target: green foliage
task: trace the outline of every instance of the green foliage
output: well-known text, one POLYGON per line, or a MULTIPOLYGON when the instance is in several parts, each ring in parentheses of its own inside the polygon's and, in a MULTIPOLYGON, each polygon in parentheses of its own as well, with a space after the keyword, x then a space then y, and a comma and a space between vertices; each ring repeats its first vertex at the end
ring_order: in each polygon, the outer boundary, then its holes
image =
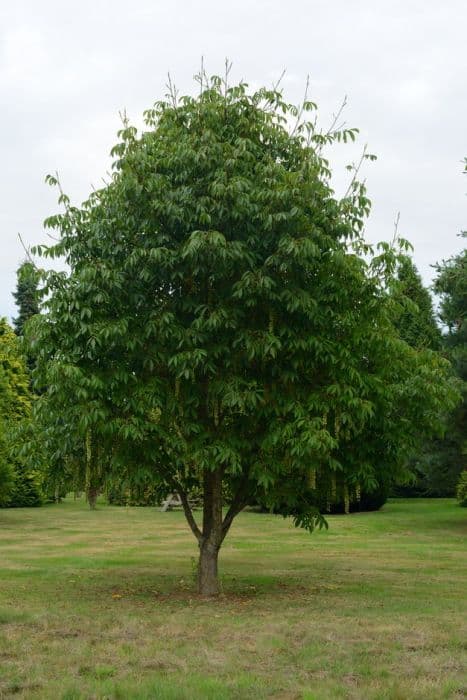
MULTIPOLYGON (((467 468, 467 276, 467 247, 460 254, 438 265, 437 270, 438 274, 435 284, 435 291, 441 296, 440 317, 447 330, 443 337, 443 348, 461 382, 462 402, 449 416, 447 436, 440 445, 439 469, 433 471, 433 480, 443 489, 442 493, 454 495, 455 486, 461 472, 467 468)), ((463 237, 467 236, 464 232, 463 237)))
POLYGON ((60 191, 64 212, 48 219, 46 225, 58 232, 59 243, 36 251, 50 257, 64 257, 71 272, 45 274, 43 292, 48 313, 35 319, 32 335, 38 362, 35 381, 44 391, 36 410, 48 424, 82 440, 90 428, 111 457, 104 469, 110 479, 128 469, 135 475, 148 470, 157 489, 185 493, 204 483, 205 529, 212 525, 222 484, 233 496, 224 527, 250 498, 262 498, 308 529, 324 524, 319 502, 334 499, 335 484, 347 494, 372 489, 401 475, 408 454, 437 427, 440 408, 452 404, 457 394, 449 381, 448 364, 429 350, 417 352, 400 339, 393 328, 387 286, 401 256, 387 243, 373 251, 361 237, 370 204, 355 165, 346 197, 337 200, 331 188, 329 164, 321 150, 336 141, 355 138, 355 130, 322 132, 305 114, 315 106, 307 101, 301 110, 287 104, 279 91, 262 89, 250 94, 246 84, 230 87, 220 79, 201 76, 199 97, 170 97, 145 113, 146 131, 140 134, 125 121, 119 136, 111 181, 78 208, 60 191), (304 485, 314 494, 304 507, 304 485))
MULTIPOLYGON (((439 351, 441 347, 441 332, 436 322, 430 293, 423 285, 421 278, 413 262, 409 257, 404 257, 399 264, 396 277, 392 284, 391 295, 394 307, 393 316, 395 325, 402 339, 416 350, 430 349, 439 351)), ((400 496, 429 495, 437 496, 452 495, 452 480, 446 479, 446 472, 450 470, 447 465, 447 456, 444 437, 439 437, 425 442, 409 460, 408 467, 412 475, 410 483, 395 487, 395 493, 400 496)), ((447 417, 444 411, 440 418, 440 423, 445 423, 445 432, 448 431, 447 417)))
POLYGON ((18 457, 21 441, 21 431, 29 420, 32 400, 29 388, 29 378, 23 357, 21 356, 19 341, 5 319, 0 319, 0 506, 11 506, 39 505, 41 501, 40 474, 27 469, 18 457))
POLYGON ((24 335, 24 326, 27 320, 39 313, 39 306, 38 291, 39 279, 38 274, 33 264, 28 261, 24 261, 17 270, 17 286, 16 290, 13 294, 19 313, 13 322, 16 334, 20 336, 24 335))
MULTIPOLYGON (((25 260, 19 267, 16 273, 17 282, 16 285, 16 290, 13 294, 19 312, 17 317, 13 321, 16 335, 23 338, 25 329, 25 325, 28 320, 39 313, 39 295, 38 291, 39 281, 39 274, 32 262, 25 260)), ((29 370, 33 371, 35 364, 35 358, 30 348, 24 347, 23 351, 26 356, 26 362, 29 370)))
POLYGON ((457 486, 456 493, 457 499, 460 505, 467 508, 467 470, 464 470, 461 474, 457 486))
POLYGON ((16 421, 29 415, 31 407, 31 398, 29 388, 29 380, 23 358, 21 354, 18 340, 5 319, 1 317, 0 322, 0 419, 7 421, 16 421))
MULTIPOLYGON (((467 291, 467 247, 462 252, 437 266, 438 276, 435 283, 435 291, 441 296, 440 311, 440 318, 447 328, 447 332, 445 337, 446 347, 452 350, 452 356, 457 365, 458 374, 463 379, 467 379, 467 291)), ((462 237, 467 239, 467 232, 463 232, 462 237)))
POLYGON ((42 474, 24 470, 18 465, 13 487, 8 502, 8 507, 36 507, 42 505, 43 501, 42 488, 42 474))
POLYGON ((6 448, 4 435, 1 432, 0 437, 0 507, 7 506, 14 484, 14 473, 13 466, 8 458, 6 448))
POLYGON ((439 350, 441 346, 441 332, 436 322, 432 300, 429 292, 424 286, 421 278, 412 260, 408 257, 403 257, 399 263, 395 280, 392 286, 392 298, 395 306, 394 317, 394 323, 401 338, 411 346, 418 349, 428 348, 434 350, 439 350))

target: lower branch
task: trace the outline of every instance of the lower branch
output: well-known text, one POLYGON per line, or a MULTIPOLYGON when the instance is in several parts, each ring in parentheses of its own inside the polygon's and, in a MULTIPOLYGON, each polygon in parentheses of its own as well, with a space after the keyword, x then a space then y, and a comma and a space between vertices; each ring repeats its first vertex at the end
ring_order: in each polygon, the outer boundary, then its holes
POLYGON ((177 488, 177 492, 179 495, 182 502, 183 507, 186 519, 194 535, 200 544, 202 540, 202 533, 197 524, 190 506, 188 500, 186 493, 180 488, 177 488))
POLYGON ((245 474, 242 479, 236 494, 224 518, 222 525, 222 537, 221 542, 224 540, 234 519, 248 503, 248 474, 245 474))

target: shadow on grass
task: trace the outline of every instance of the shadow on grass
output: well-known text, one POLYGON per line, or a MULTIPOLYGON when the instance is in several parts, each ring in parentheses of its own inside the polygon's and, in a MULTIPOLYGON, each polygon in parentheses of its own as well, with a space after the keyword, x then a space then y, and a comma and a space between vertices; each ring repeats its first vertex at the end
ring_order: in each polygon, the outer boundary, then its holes
MULTIPOLYGON (((342 594, 342 586, 316 578, 304 579, 302 575, 285 577, 281 575, 248 575, 242 576, 220 575, 220 594, 216 597, 206 597, 198 594, 196 580, 190 575, 184 576, 169 574, 143 573, 133 569, 113 569, 82 576, 75 574, 67 577, 64 588, 56 587, 52 597, 56 600, 69 597, 71 588, 73 597, 77 599, 81 610, 94 606, 111 607, 131 610, 133 606, 140 607, 152 606, 173 607, 202 605, 209 603, 226 606, 266 601, 274 605, 299 603, 323 596, 328 600, 342 594)), ((355 585, 361 581, 356 578, 355 585)))

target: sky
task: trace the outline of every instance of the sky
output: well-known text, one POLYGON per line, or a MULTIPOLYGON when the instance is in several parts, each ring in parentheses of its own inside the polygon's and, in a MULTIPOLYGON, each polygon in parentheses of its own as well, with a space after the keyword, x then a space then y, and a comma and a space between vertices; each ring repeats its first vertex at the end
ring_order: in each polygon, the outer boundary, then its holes
POLYGON ((357 146, 339 147, 330 156, 337 196, 344 194, 348 175, 344 164, 357 160, 364 145, 379 159, 366 165, 363 174, 373 206, 365 231, 370 242, 392 239, 395 219, 400 211, 399 234, 413 242, 415 262, 428 285, 434 277, 433 264, 461 251, 460 231, 467 228, 467 176, 463 174, 463 159, 467 154, 467 52, 464 47, 467 30, 467 0, 254 0, 163 0, 79 0, 15 0, 0 0, 0 317, 16 314, 11 294, 16 284, 15 270, 25 257, 18 232, 27 246, 48 241, 42 220, 59 210, 55 192, 43 182, 46 174, 58 171, 63 187, 76 205, 84 201, 93 186, 100 187, 111 165, 109 153, 120 127, 119 113, 125 108, 132 122, 140 126, 142 112, 165 94, 168 72, 182 95, 197 90, 193 80, 203 56, 208 74, 223 74, 225 57, 233 62, 231 82, 243 79, 253 87, 272 84, 286 70, 282 85, 287 101, 299 103, 309 74, 311 99, 319 104, 320 123, 327 126, 346 95, 345 123, 361 129, 357 146))

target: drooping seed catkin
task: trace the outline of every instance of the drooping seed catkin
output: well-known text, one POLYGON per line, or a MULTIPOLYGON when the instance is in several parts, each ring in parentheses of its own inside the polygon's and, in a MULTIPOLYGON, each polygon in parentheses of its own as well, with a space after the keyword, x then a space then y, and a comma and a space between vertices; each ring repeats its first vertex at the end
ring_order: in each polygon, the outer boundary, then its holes
POLYGON ((316 469, 312 468, 310 470, 308 474, 308 485, 310 489, 315 490, 316 488, 316 469))
POLYGON ((275 312, 271 309, 269 313, 269 325, 268 329, 270 334, 273 334, 274 332, 275 320, 275 312))
POLYGON ((349 490, 347 486, 345 486, 344 489, 344 510, 345 514, 349 514, 350 510, 350 501, 349 490))

